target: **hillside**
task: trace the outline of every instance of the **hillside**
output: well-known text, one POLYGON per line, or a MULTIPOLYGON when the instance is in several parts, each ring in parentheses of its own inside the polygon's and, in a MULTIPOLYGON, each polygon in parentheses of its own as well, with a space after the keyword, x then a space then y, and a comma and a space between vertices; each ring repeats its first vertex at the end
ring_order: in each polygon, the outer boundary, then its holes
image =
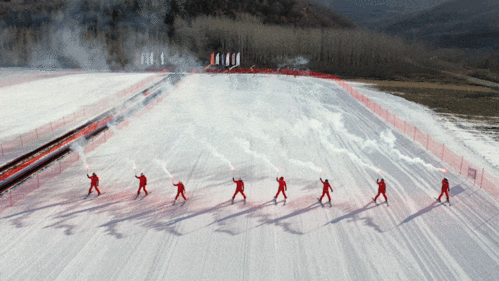
POLYGON ((312 2, 301 0, 284 0, 256 1, 234 0, 230 1, 220 0, 192 0, 187 2, 186 7, 187 13, 192 16, 204 15, 219 16, 228 16, 235 19, 241 14, 249 14, 261 19, 263 23, 268 24, 291 25, 299 27, 324 27, 347 28, 354 28, 355 26, 351 20, 341 16, 331 8, 312 2))
POLYGON ((389 0, 375 1, 353 0, 314 0, 314 2, 327 6, 338 12, 339 14, 352 20, 356 24, 363 27, 371 28, 374 23, 382 20, 386 20, 406 14, 412 13, 429 9, 444 2, 450 0, 425 0, 411 1, 389 0))
POLYGON ((378 23, 377 27, 381 30, 390 34, 402 36, 410 40, 423 40, 431 42, 439 47, 446 48, 462 48, 479 49, 483 48, 490 49, 499 50, 499 3, 495 0, 478 0, 474 1, 464 0, 452 0, 425 11, 414 13, 378 23))
MULTIPOLYGON (((192 22, 199 22, 211 17, 217 19, 219 23, 227 19, 225 28, 233 27, 237 23, 256 23, 259 27, 244 31, 258 38, 260 31, 278 26, 289 30, 307 28, 338 30, 356 30, 356 26, 348 19, 340 16, 332 9, 304 0, 285 0, 248 2, 240 0, 232 1, 211 0, 207 1, 150 0, 146 1, 132 0, 117 0, 106 2, 95 0, 39 0, 0 2, 0 66, 21 66, 58 68, 124 69, 132 67, 136 68, 136 53, 160 47, 167 48, 172 56, 182 53, 191 54, 201 60, 206 60, 206 54, 219 48, 223 51, 232 51, 228 47, 218 43, 216 39, 209 38, 211 31, 218 29, 218 25, 210 25, 194 30, 192 22)), ((249 65, 261 63, 253 60, 249 65)), ((234 32, 243 32, 240 28, 234 32)))
POLYGON ((104 29, 113 24, 120 24, 136 28, 160 28, 164 26, 171 26, 174 22, 176 17, 181 17, 185 19, 191 19, 201 15, 224 16, 235 19, 243 15, 252 15, 267 24, 290 25, 301 27, 321 27, 354 28, 355 26, 351 20, 341 16, 331 8, 315 3, 303 0, 287 0, 255 1, 235 0, 231 1, 219 0, 192 0, 188 1, 168 0, 146 1, 130 0, 121 0, 105 2, 94 0, 84 0, 80 1, 64 0, 49 1, 45 0, 29 0, 23 1, 0 2, 0 26, 37 27, 43 22, 48 23, 51 15, 61 12, 84 28, 89 27, 96 29, 104 29))

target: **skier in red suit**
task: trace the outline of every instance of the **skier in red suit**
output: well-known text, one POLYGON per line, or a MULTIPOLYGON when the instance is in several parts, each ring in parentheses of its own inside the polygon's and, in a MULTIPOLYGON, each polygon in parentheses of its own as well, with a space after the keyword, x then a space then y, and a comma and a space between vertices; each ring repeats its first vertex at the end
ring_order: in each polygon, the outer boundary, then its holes
POLYGON ((437 200, 437 201, 441 202, 440 200, 443 194, 445 193, 447 200, 448 203, 449 201, 449 196, 448 192, 450 188, 449 187, 449 183, 447 179, 445 177, 442 182, 442 186, 441 193, 437 200))
POLYGON ((279 184, 278 191, 274 199, 274 201, 276 201, 279 194, 279 193, 283 192, 281 193, 283 194, 285 199, 287 199, 287 197, 285 193, 285 189, 287 192, 287 186, 285 180, 284 182, 284 177, 280 177, 279 180, 277 177, 276 180, 279 184))
POLYGON ((323 193, 319 200, 321 203, 322 205, 322 200, 325 194, 328 198, 329 200, 330 205, 331 203, 331 198, 329 192, 330 189, 332 193, 333 191, 333 190, 327 179, 324 182, 321 177, 320 180, 323 184, 323 193))
POLYGON ((235 193, 234 194, 232 198, 232 204, 234 201, 235 197, 239 192, 243 195, 244 199, 245 202, 246 198, 246 197, 244 193, 244 183, 240 177, 238 181, 235 181, 233 177, 233 181, 233 182, 237 184, 235 193))
POLYGON ((99 189, 98 188, 99 183, 99 179, 95 173, 93 173, 91 177, 87 174, 87 177, 91 179, 91 186, 88 193, 89 196, 92 191, 92 188, 96 187, 95 188, 98 193, 98 195, 101 195, 101 193, 99 189))
POLYGON ((174 201, 173 203, 174 205, 177 199, 178 199, 179 195, 183 195, 182 196, 184 199, 184 201, 187 200, 187 199, 184 194, 185 188, 182 182, 179 180, 177 184, 175 184, 173 185, 178 187, 178 191, 174 201))
POLYGON ((142 175, 138 176, 140 177, 134 176, 140 180, 139 187, 139 189, 137 193, 137 197, 139 195, 142 188, 143 188, 144 192, 145 190, 146 195, 148 195, 148 193, 146 189, 147 182, 147 178, 145 177, 143 173, 140 174, 142 175))
POLYGON ((374 199, 373 199, 376 204, 376 200, 379 196, 381 194, 383 195, 387 203, 387 197, 385 193, 386 191, 386 185, 383 178, 381 181, 377 179, 377 183, 379 187, 378 189, 378 193, 374 199))

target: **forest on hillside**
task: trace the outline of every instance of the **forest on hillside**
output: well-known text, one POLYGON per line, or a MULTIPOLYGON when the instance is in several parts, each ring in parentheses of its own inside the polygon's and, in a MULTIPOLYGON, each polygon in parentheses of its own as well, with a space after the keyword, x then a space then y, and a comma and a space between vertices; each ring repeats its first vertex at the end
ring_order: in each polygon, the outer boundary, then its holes
POLYGON ((0 2, 0 66, 9 66, 86 68, 97 69, 134 69, 138 67, 135 62, 137 53, 153 50, 164 50, 169 56, 182 57, 191 56, 190 63, 197 61, 198 66, 204 65, 212 52, 230 52, 237 51, 242 53, 242 66, 271 67, 299 67, 346 76, 385 78, 406 77, 435 74, 434 68, 444 68, 485 64, 490 69, 499 70, 499 62, 492 57, 454 57, 456 50, 432 50, 430 46, 415 43, 407 44, 403 39, 358 28, 351 21, 332 10, 306 0, 263 0, 259 1, 237 0, 145 0, 112 0, 104 2, 96 0, 38 0, 11 2, 0 2), (437 51, 439 60, 433 59, 437 51), (306 64, 297 65, 296 60, 306 64))

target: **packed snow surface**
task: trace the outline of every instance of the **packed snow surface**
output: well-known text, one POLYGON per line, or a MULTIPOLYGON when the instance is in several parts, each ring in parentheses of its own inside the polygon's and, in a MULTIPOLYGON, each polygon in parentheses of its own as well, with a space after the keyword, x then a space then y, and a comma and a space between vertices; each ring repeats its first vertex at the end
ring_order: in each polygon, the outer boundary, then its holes
POLYGON ((369 84, 354 82, 348 83, 357 90, 372 100, 400 118, 408 122, 441 143, 446 145, 451 150, 459 155, 464 156, 467 160, 499 178, 499 139, 497 135, 497 118, 488 121, 477 118, 472 122, 468 119, 461 118, 459 115, 440 114, 422 105, 406 100, 402 97, 388 94, 380 91, 373 90, 374 86, 369 84), (492 130, 483 129, 488 128, 492 130))
MULTIPOLYGON (((152 76, 152 73, 78 73, 70 75, 36 80, 4 87, 0 87, 0 119, 2 123, 0 130, 0 140, 6 141, 20 134, 31 131, 67 116, 83 108, 93 106, 99 106, 98 102, 107 97, 113 96, 146 78, 152 76)), ((0 72, 0 80, 9 77, 5 69, 0 72)), ((16 74, 25 72, 15 70, 16 74)))
POLYGON ((452 171, 445 173, 445 165, 378 118, 334 82, 312 78, 265 75, 218 75, 197 74, 188 76, 155 107, 145 108, 103 145, 13 206, 0 213, 0 280, 494 280, 499 272, 498 200, 452 171), (85 163, 100 177, 100 189, 105 194, 84 199, 90 184, 85 163), (451 187, 451 206, 436 203, 443 177, 448 177, 451 187), (375 204, 372 199, 377 193, 376 178, 385 178, 389 204, 375 204), (322 193, 321 177, 330 181, 333 188, 331 206, 323 198, 324 208, 316 200, 322 193), (281 194, 275 205, 272 200, 277 191, 276 176, 284 176, 288 186, 286 203, 281 194), (172 205, 176 190, 171 182, 184 181, 188 200, 182 207, 182 198, 172 205), (235 190, 234 176, 245 181, 246 204, 239 194, 232 206, 230 200, 235 190), (148 197, 143 193, 135 200, 140 172, 148 177, 148 197))

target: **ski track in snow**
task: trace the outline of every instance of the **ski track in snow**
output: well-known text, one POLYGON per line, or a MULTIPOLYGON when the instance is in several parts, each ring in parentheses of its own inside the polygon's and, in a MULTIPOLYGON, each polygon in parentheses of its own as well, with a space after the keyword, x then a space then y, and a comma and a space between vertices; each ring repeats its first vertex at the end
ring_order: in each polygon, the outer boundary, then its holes
POLYGON ((0 214, 0 280, 319 280, 492 280, 499 272, 498 200, 452 171, 445 174, 440 171, 444 164, 380 120, 334 82, 312 78, 265 75, 219 75, 197 74, 189 76, 160 103, 150 110, 144 109, 104 144, 86 155, 86 161, 99 177, 102 196, 82 200, 89 187, 84 161, 75 164, 0 214), (376 178, 385 178, 390 205, 374 204, 371 198, 377 194, 376 178), (147 176, 149 196, 133 200, 139 186, 131 163, 147 176), (316 199, 323 191, 319 178, 329 179, 333 187, 331 208, 326 202, 322 208, 316 199), (451 207, 436 202, 443 176, 451 182, 451 207), (185 183, 188 200, 183 207, 181 198, 172 206, 176 191, 169 174, 185 183), (281 194, 276 206, 272 200, 277 191, 276 174, 284 176, 288 185, 286 205, 281 194), (238 193, 234 205, 229 204, 235 188, 234 178, 242 177, 245 182, 246 205, 238 193))

